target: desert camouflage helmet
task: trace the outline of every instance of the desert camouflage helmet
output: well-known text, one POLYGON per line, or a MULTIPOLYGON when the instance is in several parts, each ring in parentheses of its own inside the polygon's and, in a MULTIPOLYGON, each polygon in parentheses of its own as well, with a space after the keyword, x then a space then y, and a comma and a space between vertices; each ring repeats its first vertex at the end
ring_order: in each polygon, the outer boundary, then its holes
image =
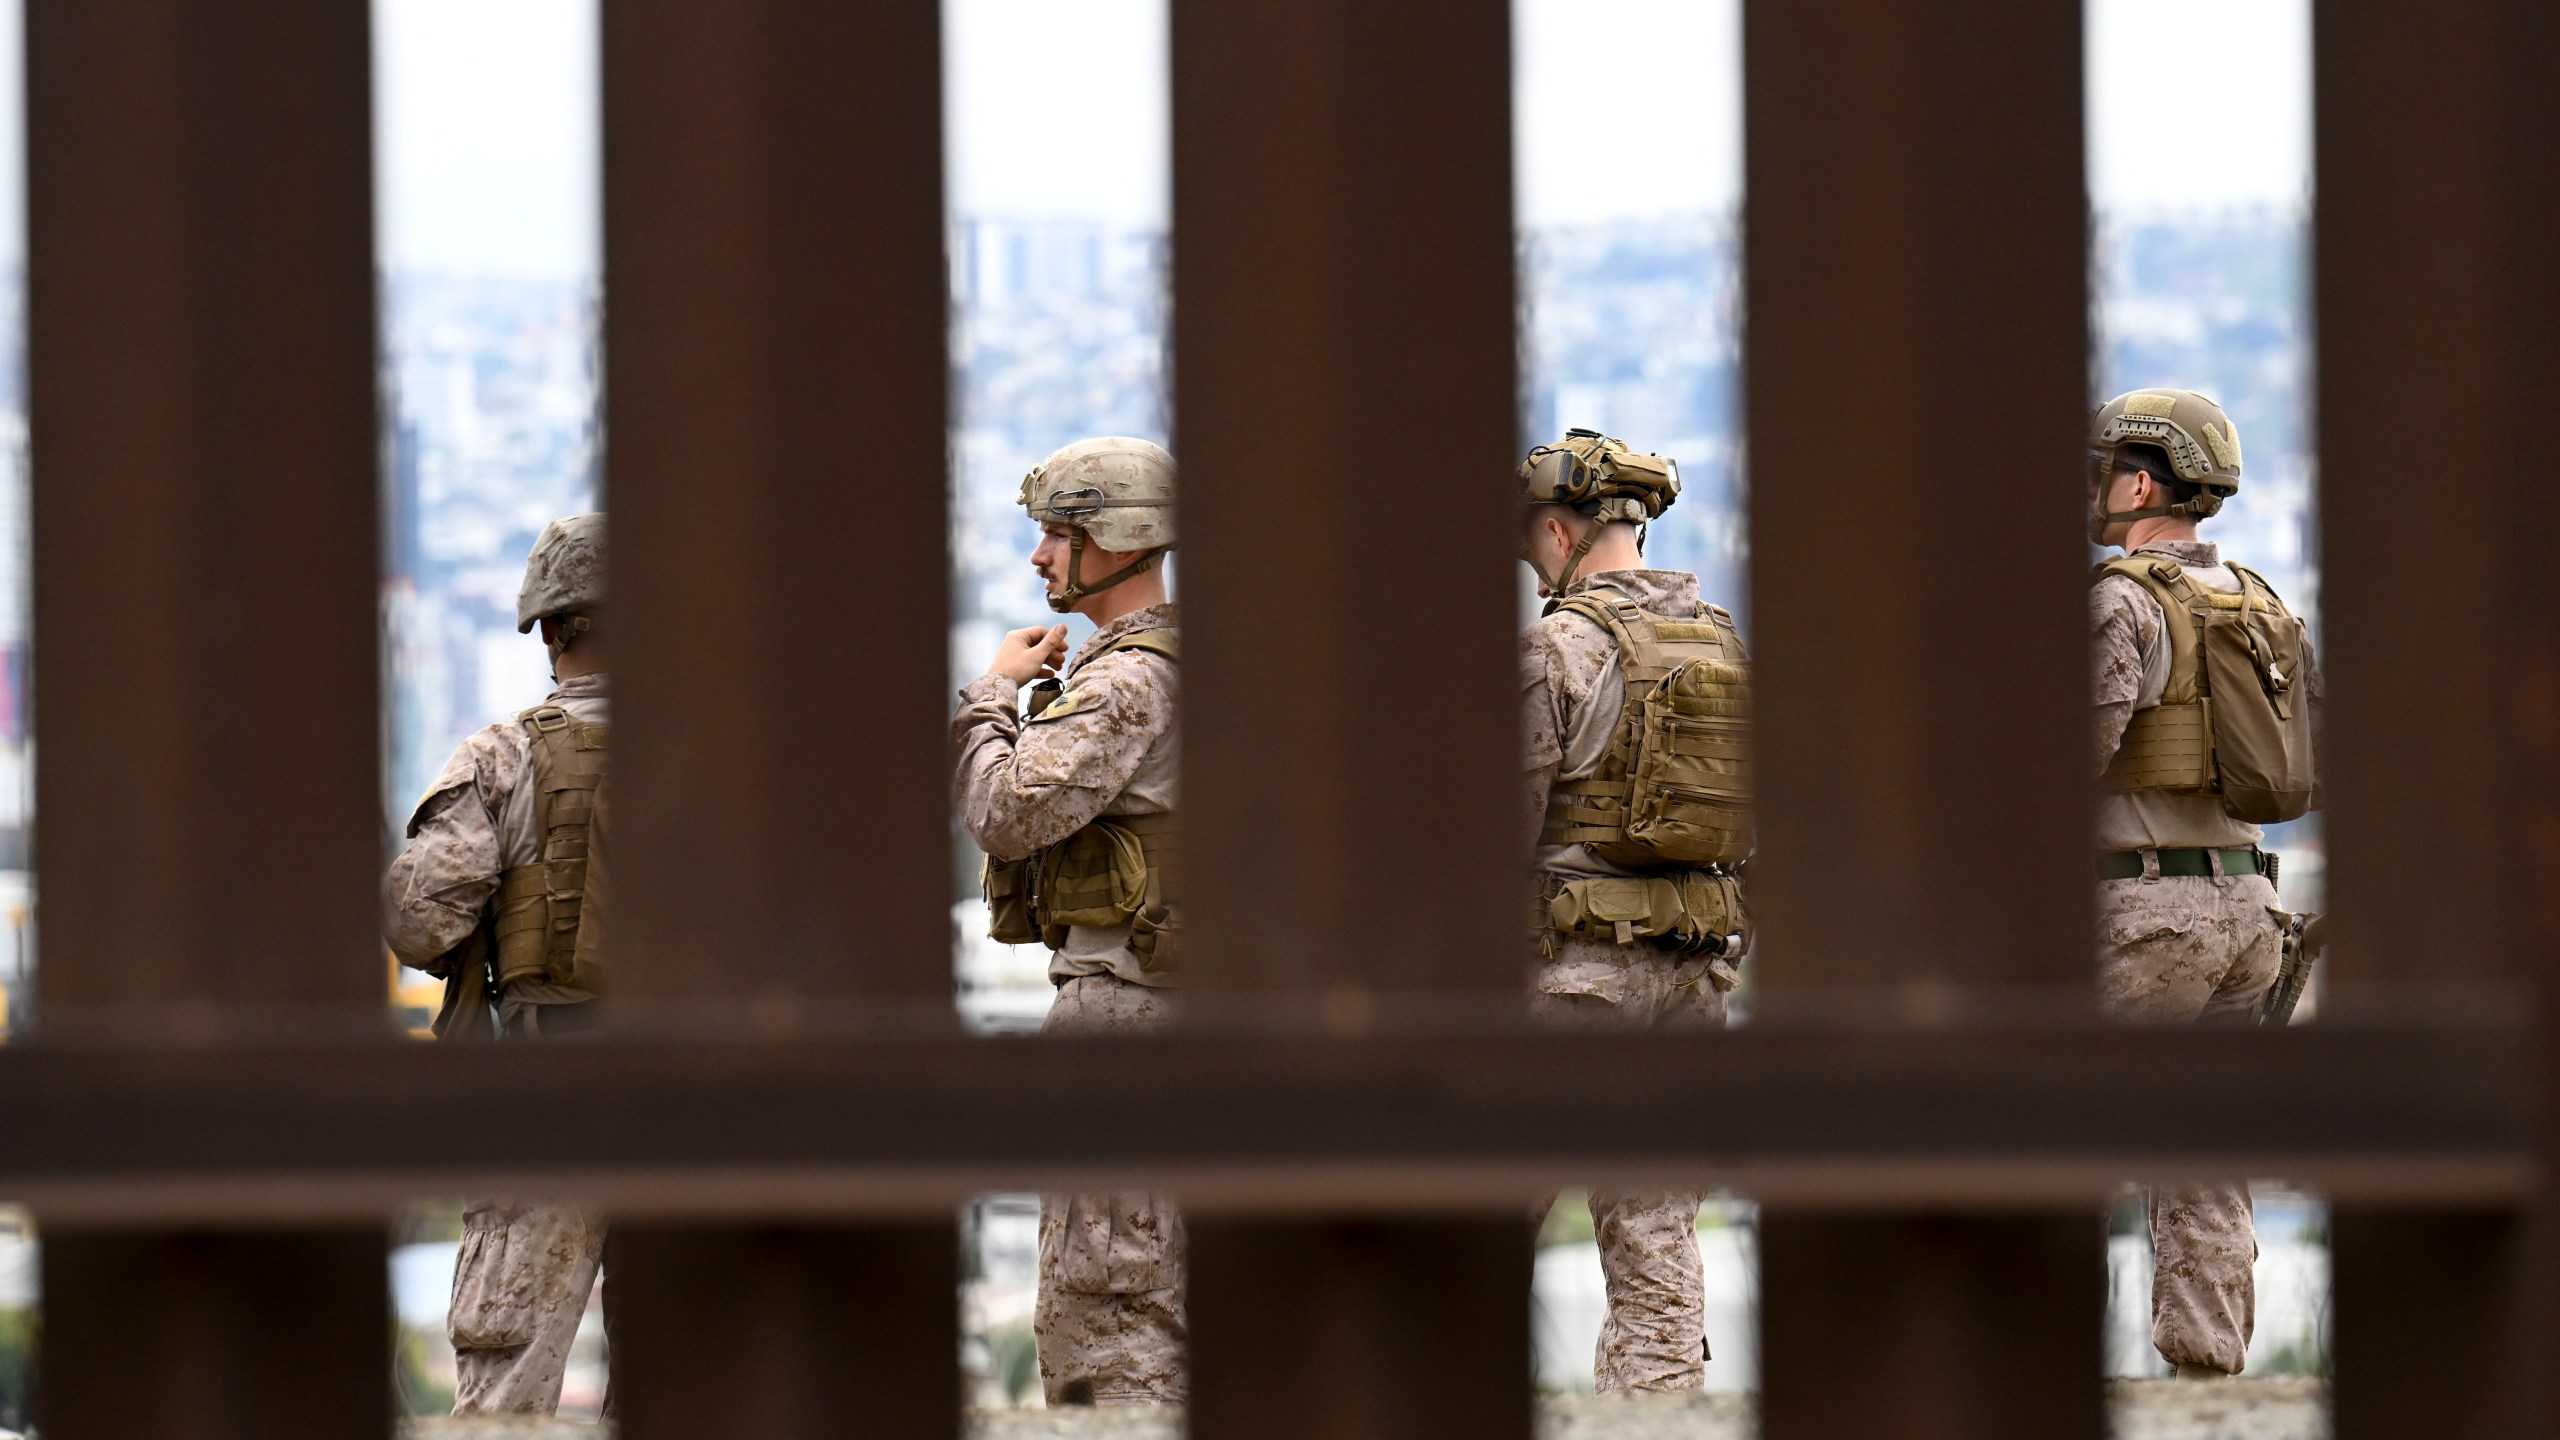
POLYGON ((2239 488, 2242 457, 2236 426, 2216 402, 2200 393, 2178 389, 2148 388, 2128 392, 2107 402, 2093 414, 2088 439, 2094 473, 2102 478, 2099 498, 2093 504, 2090 526, 2093 535, 2116 522, 2167 515, 2200 519, 2217 514, 2224 501, 2239 488), (2166 454, 2178 480, 2199 486, 2199 493, 2189 500, 2124 512, 2104 511, 2103 477, 2124 468, 2121 449, 2129 445, 2151 446, 2166 454))
POLYGON ((1130 437, 1098 437, 1073 443, 1057 450, 1025 476, 1018 499, 1035 523, 1064 525, 1071 532, 1068 583, 1049 603, 1062 614, 1082 598, 1118 584, 1152 567, 1159 556, 1175 547, 1175 462, 1161 446, 1130 437), (1088 544, 1114 553, 1137 553, 1139 558, 1101 581, 1087 584, 1082 577, 1083 556, 1088 544))
MULTIPOLYGON (((1598 522, 1588 527, 1556 577, 1539 576, 1550 592, 1559 593, 1568 585, 1605 524, 1618 520, 1642 525, 1663 513, 1677 498, 1680 488, 1676 462, 1669 457, 1635 453, 1622 441, 1593 430, 1575 428, 1560 440, 1531 449, 1518 471, 1528 503, 1563 505, 1598 522)), ((1537 561, 1524 553, 1534 571, 1537 561)))
POLYGON ((597 512, 554 519, 542 530, 530 552, 517 604, 518 632, 529 632, 538 620, 557 615, 590 613, 600 607, 605 597, 605 516, 597 512))

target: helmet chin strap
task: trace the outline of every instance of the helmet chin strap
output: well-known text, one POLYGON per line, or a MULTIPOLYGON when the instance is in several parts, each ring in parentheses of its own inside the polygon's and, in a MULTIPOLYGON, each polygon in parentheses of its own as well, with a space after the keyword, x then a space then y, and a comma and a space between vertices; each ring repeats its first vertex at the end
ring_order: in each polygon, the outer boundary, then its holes
POLYGON ((1579 540, 1567 555, 1559 574, 1551 580, 1537 560, 1532 546, 1524 542, 1522 556, 1552 596, 1559 596, 1571 585, 1580 566, 1607 524, 1629 519, 1638 525, 1638 546, 1641 553, 1647 527, 1640 509, 1633 515, 1614 513, 1611 504, 1604 503, 1600 511, 1591 517, 1579 540))
MULTIPOLYGON (((2105 509, 2106 485, 2102 484, 2093 498, 2087 520, 2087 537, 2092 544, 2105 545, 2104 532, 2116 524, 2161 517, 2177 517, 2201 520, 2219 512, 2219 498, 2205 491, 2186 501, 2160 504, 2119 512, 2105 509)), ((2145 467, 2135 470, 2165 492, 2165 485, 2145 467)), ((2106 463, 2110 485, 2117 471, 2111 458, 2106 463)))
POLYGON ((1087 544, 1087 534, 1082 526, 1074 526, 1070 532, 1070 558, 1066 582, 1058 594, 1047 598, 1048 605, 1057 613, 1070 613, 1081 599, 1107 590, 1151 569, 1163 551, 1159 548, 1142 552, 1137 560, 1106 578, 1087 586, 1081 579, 1081 560, 1087 544))
POLYGON ((557 682, 557 668, 560 658, 570 650, 578 638, 592 631, 592 623, 588 617, 579 615, 550 616, 550 632, 545 641, 553 678, 557 682))

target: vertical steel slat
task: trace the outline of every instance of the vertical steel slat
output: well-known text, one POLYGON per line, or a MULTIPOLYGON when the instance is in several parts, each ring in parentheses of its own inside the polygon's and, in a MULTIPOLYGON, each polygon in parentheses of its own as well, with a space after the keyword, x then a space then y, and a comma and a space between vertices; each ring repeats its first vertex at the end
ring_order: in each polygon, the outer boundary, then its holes
POLYGON ((1772 1437, 1890 1436, 1950 1440, 1978 1437, 2098 1436, 2105 1431, 2096 1334, 2107 1297, 2096 1215, 1910 1215, 1773 1213, 1764 1217, 1762 1247, 1763 1434, 1772 1437))
POLYGON ((639 0, 603 10, 607 457, 613 530, 618 751, 612 822, 617 997, 651 1014, 743 1017, 761 1033, 787 1033, 828 1003, 905 1001, 934 1021, 950 1015, 949 820, 943 733, 948 718, 946 322, 938 8, 928 0, 869 5, 773 0, 707 6, 639 0))
POLYGON ((1206 987, 1332 997, 1329 1018, 1355 1024, 1377 993, 1462 990, 1517 995, 1523 954, 1513 569, 1517 547, 1508 15, 1500 0, 1406 0, 1386 7, 1335 0, 1286 7, 1207 0, 1174 7, 1174 378, 1181 498, 1187 907, 1197 972, 1206 987))
MULTIPOLYGON (((27 7, 30 394, 40 807, 45 941, 38 1010, 49 1039, 113 1034, 176 1042, 386 1034, 374 899, 378 861, 377 442, 368 16, 364 6, 306 0, 37 0, 27 7)), ((73 1439, 355 1437, 389 1432, 385 1232, 359 1229, 171 1234, 63 1229, 45 1237, 44 1430, 73 1439)))
POLYGON ((630 1440, 686 1440, 699 1436, 828 1437, 853 1434, 956 1440, 961 1428, 957 1369, 959 1254, 954 1226, 938 1222, 850 1227, 651 1227, 618 1237, 609 1258, 617 1267, 614 1326, 617 1399, 630 1440))
MULTIPOLYGON (((617 785, 610 823, 616 999, 625 1026, 651 1034, 691 1027, 774 1041, 863 1015, 932 1028, 951 1024, 947 789, 946 311, 939 7, 930 0, 863 5, 767 0, 710 6, 637 0, 603 7, 607 461, 614 554, 617 785)), ((609 1257, 624 1422, 634 1436, 717 1433, 755 1440, 839 1434, 851 1414, 881 1436, 949 1437, 957 1428, 956 1222, 787 1228, 624 1226, 609 1257)))
MULTIPOLYGON (((1934 1025, 2024 1003, 2059 1016, 2091 1005, 2088 730, 2081 442, 2087 369, 2080 9, 1971 0, 1921 9, 1836 0, 1750 0, 1746 5, 1746 374, 1762 844, 1754 869, 1764 1012, 1777 1016, 1859 1013, 1934 1025)), ((1771 1210, 1763 1219, 1764 1426, 1770 1440, 1848 1433, 1888 1436, 2097 1436, 2103 1237, 2095 1196, 2088 1212, 1970 1217, 1771 1210)))
POLYGON ((1196 1222, 1191 1230, 1191 1320, 1195 1395, 1190 1432, 1201 1437, 1325 1436, 1332 1440, 1388 1440, 1397 1436, 1528 1436, 1533 1418, 1528 1377, 1533 1348, 1526 1299, 1532 1278, 1532 1232, 1521 1215, 1468 1221, 1196 1222))
POLYGON ((373 896, 378 872, 377 451, 367 22, 362 7, 304 1, 36 0, 27 10, 34 603, 43 674, 36 695, 45 949, 39 983, 49 1029, 106 1020, 204 1038, 224 1006, 380 1023, 385 1001, 373 896))
POLYGON ((1814 1008, 1843 986, 1864 1006, 1886 993, 1914 1019, 1949 1018, 1974 989, 2021 988, 2088 1004, 2091 806, 2083 450, 2088 366, 2078 12, 1975 0, 1922 10, 1834 0, 1753 3, 1747 7, 1746 380, 1762 842, 1752 881, 1769 954, 1759 977, 1771 1010, 1814 1008))
POLYGON ((41 1430, 68 1440, 342 1440, 391 1434, 389 1276, 383 1226, 352 1226, 316 1230, 120 1235, 87 1231, 48 1231, 42 1244, 41 1430))
MULTIPOLYGON (((2530 739, 2515 776, 2517 797, 2526 814, 2514 841, 2533 858, 2525 883, 2503 898, 2514 907, 2527 982, 2540 992, 2528 1012, 2540 1036, 2540 1120, 2535 1133, 2539 1183, 2526 1219, 2521 1287, 2530 1302, 2516 1336, 2525 1357, 2545 1357, 2560 1346, 2560 1108, 2550 1100, 2560 1088, 2560 810, 2560 634, 2547 624, 2523 628, 2514 662, 2527 676, 2514 724, 2530 739)), ((2548 535, 2560 518, 2560 495, 2537 480, 2548 473, 2545 418, 2551 395, 2560 394, 2560 351, 2550 341, 2560 330, 2560 270, 2549 262, 2560 250, 2560 185, 2526 183, 2504 191, 2506 222, 2496 242, 2496 258, 2509 286, 2503 340, 2511 369, 2505 378, 2508 492, 2516 508, 2505 520, 2513 530, 2548 535)), ((2519 175, 2546 174, 2550 156, 2560 152, 2560 8, 2528 0, 2510 0, 2497 71, 2508 120, 2502 150, 2519 175)), ((2560 1372, 2529 1360, 2518 1362, 2524 1384, 2516 1433, 2550 1433, 2560 1425, 2560 1372)), ((2510 563, 2509 584, 2531 588, 2537 571, 2510 563)), ((2549 614, 2548 593, 2533 592, 2528 603, 2549 614)))
MULTIPOLYGON (((2549 258, 2560 245, 2560 210, 2547 177, 2560 141, 2560 22, 2532 0, 2465 0, 2416 12, 2372 0, 2344 0, 2315 10, 2316 242, 2323 657, 2329 698, 2323 739, 2332 930, 2323 1018, 2511 1010, 2519 989, 2546 981, 2554 941, 2553 740, 2560 704, 2548 627, 2549 405, 2560 378, 2549 344, 2560 301, 2549 258)), ((2344 1440, 2417 1433, 2464 1437, 2526 1433, 2550 1326, 2548 1205, 2538 1245, 2513 1212, 2342 1207, 2334 1218, 2336 1433, 2344 1440), (2425 1363, 2410 1363, 2413 1336, 2425 1336, 2425 1363)))
MULTIPOLYGON (((1172 8, 1176 451, 1182 466, 1187 957, 1194 1023, 1255 1013, 1353 1031, 1397 1015, 1519 1007, 1524 974, 1513 581, 1517 536, 1509 12, 1502 0, 1405 0, 1389 5, 1201 0, 1172 8)), ((1252 1437, 1528 1434, 1527 1227, 1510 1216, 1387 1224, 1340 1216, 1286 1224, 1194 1218, 1189 1302, 1195 1370, 1193 1433, 1205 1440, 1252 1437)))
POLYGON ((2423 1435, 2451 1440, 2483 1440, 2538 1432, 2519 1426, 2517 1406, 2527 1398, 2518 1383, 2536 1355, 2525 1332, 2524 1224, 2512 1210, 2397 1210, 2342 1206, 2332 1215, 2333 1434, 2342 1440, 2423 1435))

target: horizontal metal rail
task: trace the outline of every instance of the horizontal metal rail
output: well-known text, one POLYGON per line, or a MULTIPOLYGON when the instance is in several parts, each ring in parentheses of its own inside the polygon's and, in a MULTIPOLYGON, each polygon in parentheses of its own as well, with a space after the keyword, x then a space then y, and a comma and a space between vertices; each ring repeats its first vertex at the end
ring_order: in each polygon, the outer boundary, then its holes
POLYGON ((2119 1029, 1935 1032, 1763 1028, 1721 1035, 1191 1036, 1126 1040, 928 1038, 837 1043, 615 1043, 470 1049, 401 1045, 179 1051, 27 1047, 0 1054, 0 1112, 13 1118, 0 1157, 0 1193, 28 1198, 51 1221, 319 1220, 381 1213, 410 1197, 469 1192, 574 1194, 630 1214, 730 1218, 926 1213, 984 1189, 1141 1181, 1180 1191, 1195 1208, 1281 1212, 1506 1208, 1538 1189, 1589 1178, 1701 1177, 1790 1205, 2006 1208, 2093 1200, 2124 1177, 2217 1173, 2281 1176, 2357 1202, 2512 1205, 2529 1183, 2530 1063, 2521 1029, 2331 1027, 2273 1033, 2119 1029), (518 1124, 529 1112, 559 1115, 560 1125, 518 1124))

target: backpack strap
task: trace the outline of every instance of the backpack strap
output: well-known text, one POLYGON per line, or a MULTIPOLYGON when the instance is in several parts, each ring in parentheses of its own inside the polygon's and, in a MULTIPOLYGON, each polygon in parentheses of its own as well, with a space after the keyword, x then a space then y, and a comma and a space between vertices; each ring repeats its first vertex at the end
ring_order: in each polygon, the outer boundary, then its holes
POLYGON ((1125 650, 1133 650, 1156 655, 1166 660, 1179 663, 1177 631, 1169 627, 1134 631, 1108 641, 1085 660, 1084 664, 1089 664, 1107 655, 1125 650))
POLYGON ((2201 656, 2201 614, 2212 605, 2179 564, 2166 558, 2135 553, 2102 562, 2094 570, 2092 585, 2114 575, 2139 585, 2162 607, 2165 636, 2171 646, 2170 668, 2162 704, 2188 703, 2206 693, 2208 682, 2201 656))

